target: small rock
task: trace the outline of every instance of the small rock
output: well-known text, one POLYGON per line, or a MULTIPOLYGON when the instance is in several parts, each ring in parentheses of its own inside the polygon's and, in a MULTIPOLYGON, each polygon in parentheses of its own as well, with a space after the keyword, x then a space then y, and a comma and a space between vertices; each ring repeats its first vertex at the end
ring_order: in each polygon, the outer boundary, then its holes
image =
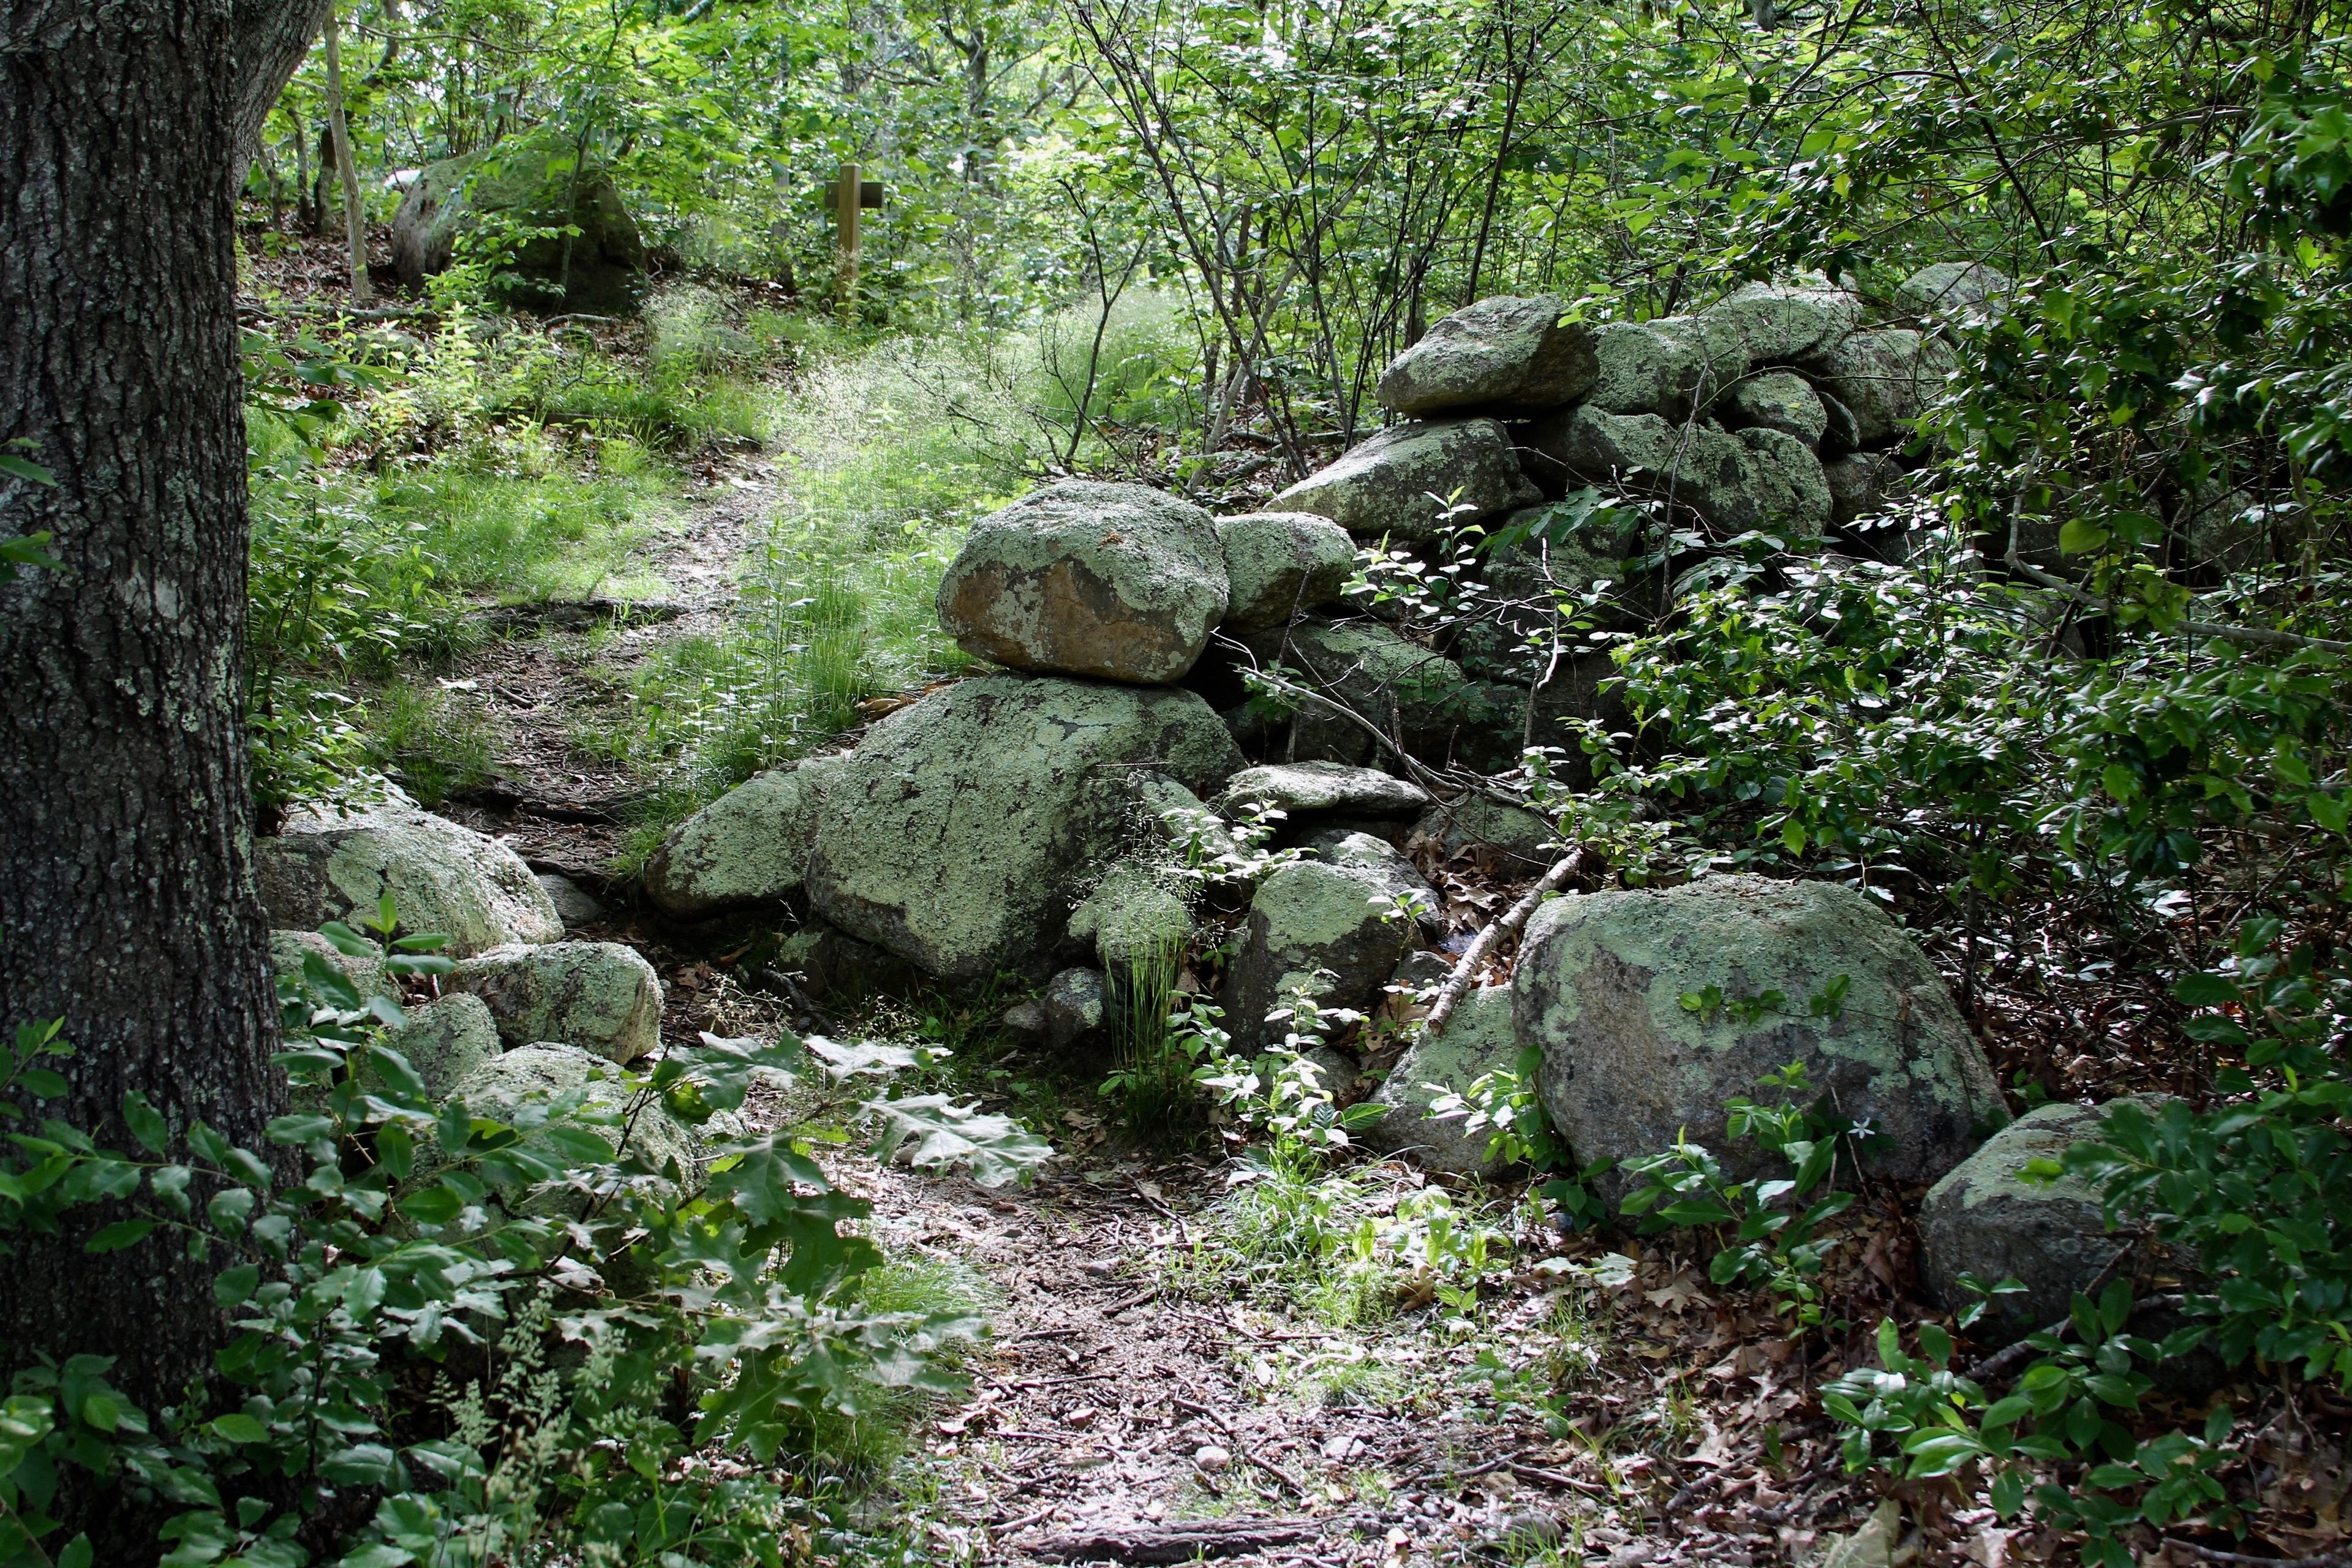
POLYGON ((1538 1510, 1519 1510, 1507 1515, 1498 1534, 1504 1542, 1524 1549, 1540 1549, 1559 1546, 1564 1537, 1564 1530, 1559 1519, 1549 1512, 1538 1510))
POLYGON ((1034 1037, 1044 1037, 1048 1023, 1045 1005, 1040 1002, 1032 1000, 1017 1004, 1003 1014, 1002 1025, 1013 1033, 1034 1037))
POLYGON ((1356 568, 1357 546, 1345 530, 1329 519, 1308 511, 1252 513, 1219 520, 1216 524, 1230 584, 1225 625, 1239 631, 1282 626, 1301 613, 1336 601, 1356 568))
POLYGON ((1841 528, 1879 515, 1890 501, 1901 498, 1906 475, 1894 458, 1883 453, 1855 452, 1822 465, 1832 501, 1832 522, 1841 528))
POLYGON ((1226 802, 1255 801, 1295 816, 1338 812, 1373 816, 1415 814, 1428 805, 1433 798, 1421 785, 1388 773, 1332 762, 1319 761, 1261 765, 1244 769, 1228 778, 1223 798, 1226 802))
POLYGON ((646 895, 665 912, 681 919, 700 919, 728 910, 781 902, 803 885, 826 785, 845 769, 845 757, 813 758, 755 775, 677 826, 645 868, 646 895))
POLYGON ((1616 414, 1656 414, 1678 424, 1745 375, 1754 361, 1744 339, 1745 322, 1700 316, 1663 317, 1645 322, 1615 322, 1601 328, 1595 339, 1599 375, 1584 405, 1597 411, 1616 414))
POLYGON ((1530 433, 1529 439, 1578 473, 1595 480, 1614 479, 1641 493, 1673 499, 1726 532, 1769 527, 1785 529, 1797 538, 1817 538, 1829 523, 1832 504, 1819 460, 1801 442, 1780 430, 1759 427, 1734 433, 1671 424, 1657 415, 1613 416, 1588 404, 1530 433))
POLYGON ((1996 268, 1976 262, 1941 262, 1924 267, 1910 276, 1895 291, 1896 305, 1922 321, 1960 317, 1994 304, 2015 289, 2014 281, 1996 268))
POLYGON ((1809 382, 1791 371, 1774 371, 1745 377, 1715 405, 1718 416, 1732 430, 1758 427, 1784 431, 1818 453, 1830 419, 1826 409, 1809 382))
POLYGON ((1444 423, 1404 422, 1377 433, 1330 465, 1272 498, 1268 510, 1302 510, 1328 517, 1359 539, 1386 537, 1401 541, 1432 540, 1448 529, 1542 500, 1542 493, 1525 477, 1508 435, 1496 419, 1474 418, 1444 423), (1432 498, 1450 496, 1465 510, 1449 517, 1447 504, 1432 498))
POLYGON ((657 1047, 663 988, 652 966, 634 949, 620 943, 566 942, 539 946, 508 945, 460 961, 446 985, 479 995, 497 1022, 500 1037, 511 1044, 553 1041, 583 1047, 614 1063, 626 1063, 657 1047))
POLYGON ((1465 991, 1441 1035, 1418 1035, 1372 1098, 1388 1113, 1359 1132, 1362 1142, 1377 1151, 1402 1154, 1425 1170, 1463 1174, 1494 1175, 1500 1167, 1486 1157, 1491 1130, 1467 1132, 1464 1117, 1431 1120, 1427 1110, 1443 1093, 1465 1093, 1482 1075, 1513 1067, 1519 1050, 1512 1022, 1512 988, 1507 984, 1465 991))
POLYGON ((1055 1051, 1100 1047, 1107 1039, 1108 1011, 1105 977, 1101 972, 1075 966, 1054 974, 1042 1001, 1046 1045, 1055 1051))
POLYGON ((541 872, 534 878, 549 896, 567 929, 594 922, 605 917, 606 910, 601 902, 568 877, 557 873, 541 872))
POLYGON ((967 653, 1014 669, 1076 675, 1140 684, 1172 683, 1189 671, 1227 609, 1228 586, 1223 551, 1213 519, 1199 507, 1142 486, 1068 480, 1036 490, 975 523, 937 591, 941 625, 967 653))
POLYGON ((1482 300, 1433 322, 1417 342, 1396 358, 1379 380, 1376 395, 1382 406, 1412 417, 1473 409, 1495 413, 1534 412, 1566 405, 1590 391, 1598 372, 1591 329, 1579 322, 1560 322, 1563 302, 1555 296, 1503 297, 1482 300))
POLYGON ((1108 975, 1125 977, 1139 968, 1157 965, 1169 974, 1192 932, 1194 924, 1183 900, 1150 868, 1124 863, 1108 872, 1093 892, 1072 913, 1068 930, 1073 940, 1092 942, 1108 975))
POLYGON ((427 1094, 437 1100, 449 1095, 461 1079, 501 1052, 502 1046, 493 1016, 479 996, 459 991, 407 1011, 405 1024, 387 1033, 385 1044, 401 1054, 423 1079, 427 1094))
POLYGON ((1874 447, 1907 435, 1912 425, 1942 391, 1944 377, 1955 361, 1948 344, 1908 329, 1884 329, 1855 333, 1830 347, 1810 363, 1823 388, 1841 401, 1853 414, 1859 446, 1874 447))
MULTIPOLYGON (((2027 1288, 2024 1295, 1995 1298, 1989 1319, 2011 1331, 2034 1330, 2065 1316, 2073 1295, 2116 1274, 2108 1267, 2134 1243, 2109 1232, 2098 1198, 2085 1182, 2069 1174, 2044 1184, 2026 1178, 2023 1168, 2034 1159, 2058 1160, 2072 1144, 2094 1138, 2106 1109, 2054 1103, 2035 1109, 1996 1133, 1929 1190, 1919 1209, 1922 1275, 1937 1300, 1955 1311, 1975 1300, 1958 1282, 1966 1272, 1990 1285, 2012 1276, 2027 1288)), ((2152 1115, 2165 1100, 2152 1095, 2135 1101, 2152 1115)))
POLYGON ((1249 1049, 1269 1035, 1265 1018, 1293 985, 1328 973, 1316 986, 1328 1005, 1367 1012, 1380 1005, 1385 982, 1412 942, 1412 922, 1394 918, 1389 879, 1377 869, 1302 861, 1278 867, 1263 881, 1253 900, 1246 934, 1227 975, 1227 1026, 1238 1046, 1249 1049))
POLYGON ((309 931, 273 930, 269 938, 269 955, 273 972, 279 981, 291 980, 302 984, 306 957, 316 955, 351 982, 362 997, 388 994, 381 957, 346 955, 323 935, 309 931))
POLYGON ((1232 1456, 1224 1447, 1206 1443, 1194 1450, 1193 1459, 1197 1467, 1202 1470, 1214 1473, 1227 1468, 1232 1462, 1232 1456))
MULTIPOLYGON (((507 1051, 471 1069, 456 1083, 451 1096, 478 1115, 509 1122, 525 1105, 546 1102, 571 1092, 582 1092, 583 1110, 618 1119, 629 1111, 630 1096, 611 1075, 611 1065, 596 1053, 568 1044, 539 1042, 507 1051)), ((624 1155, 657 1173, 673 1170, 691 1179, 701 1153, 694 1134, 656 1099, 637 1107, 627 1126, 624 1155)), ((581 1213, 589 1200, 584 1193, 564 1190, 536 1194, 522 1206, 533 1214, 581 1213)), ((617 1120, 611 1125, 593 1129, 610 1143, 621 1144, 624 1130, 617 1120)), ((437 1164, 420 1148, 418 1169, 425 1172, 437 1164)))

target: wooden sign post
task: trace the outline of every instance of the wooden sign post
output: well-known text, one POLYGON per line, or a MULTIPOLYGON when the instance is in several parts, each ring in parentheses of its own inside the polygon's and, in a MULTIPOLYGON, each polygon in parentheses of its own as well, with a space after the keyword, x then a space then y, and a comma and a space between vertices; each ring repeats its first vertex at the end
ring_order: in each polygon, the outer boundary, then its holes
POLYGON ((859 165, 848 163, 842 164, 836 181, 824 189, 824 199, 834 209, 837 228, 837 304, 844 320, 854 320, 856 312, 861 209, 883 207, 884 193, 881 184, 861 180, 859 165))

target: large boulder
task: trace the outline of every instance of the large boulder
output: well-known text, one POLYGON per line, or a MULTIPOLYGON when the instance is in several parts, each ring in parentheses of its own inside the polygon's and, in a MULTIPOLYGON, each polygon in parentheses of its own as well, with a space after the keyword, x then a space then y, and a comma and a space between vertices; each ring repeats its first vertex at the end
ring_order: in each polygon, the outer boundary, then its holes
POLYGON ((1267 510, 1306 511, 1330 518, 1355 537, 1414 541, 1433 539, 1447 529, 1542 500, 1542 494, 1525 475, 1503 425, 1488 417, 1441 423, 1405 422, 1381 431, 1322 469, 1272 498, 1267 510), (1467 510, 1448 517, 1454 505, 1467 510))
POLYGON ((1954 362, 1950 349, 1939 340, 1909 329, 1891 328, 1853 333, 1827 348, 1809 363, 1822 386, 1852 412, 1859 447, 1881 446, 1908 434, 1912 425, 1941 392, 1944 379, 1954 362))
POLYGON ((467 1075, 502 1052, 503 1047, 495 1020, 482 998, 469 993, 457 992, 406 1011, 404 1024, 387 1032, 385 1044, 401 1054, 420 1077, 428 1094, 437 1100, 448 1096, 467 1075))
POLYGON ((974 524, 937 591, 938 610, 943 627, 972 656, 1018 670, 1069 674, 1149 684, 1173 682, 1190 670, 1228 606, 1225 557, 1213 520, 1197 506, 1139 485, 1069 480, 1034 491, 974 524))
POLYGON ((1349 533, 1329 519, 1309 511, 1250 513, 1219 520, 1215 525, 1223 548, 1230 592, 1224 625, 1237 632, 1282 626, 1301 613, 1338 600, 1355 568, 1357 547, 1349 533))
POLYGON ((1859 328, 1863 314, 1862 302, 1853 293, 1823 284, 1780 284, 1749 283, 1700 312, 1715 329, 1735 337, 1755 364, 1796 360, 1818 352, 1859 328))
POLYGON ((620 315, 635 310, 645 287, 648 254, 610 173, 592 161, 583 163, 570 138, 534 132, 427 166, 413 180, 395 215, 392 233, 393 262, 411 289, 451 266, 460 239, 481 229, 537 231, 499 259, 493 285, 514 304, 542 310, 620 315))
POLYGON ((1823 474, 1832 501, 1832 523, 1840 528, 1883 514, 1889 505, 1905 498, 1906 474, 1893 458, 1878 452, 1855 452, 1823 464, 1823 474))
POLYGON ((1225 1023, 1238 1047, 1246 1049, 1280 1037, 1285 1028, 1266 1024, 1266 1016, 1298 985, 1310 988, 1323 1005, 1370 1013, 1381 1000, 1386 982, 1412 942, 1413 923, 1394 914, 1391 879, 1377 868, 1299 861, 1278 867, 1262 883, 1254 897, 1242 948, 1227 971, 1225 1023))
POLYGON ((1940 262, 1923 268, 1910 276, 1895 291, 1896 307, 1917 319, 1929 321, 1959 317, 1989 308, 2015 289, 2015 283, 2005 274, 1980 262, 1940 262))
POLYGON ((1427 1111, 1441 1095, 1465 1093, 1481 1076, 1514 1066, 1518 1050, 1512 1020, 1512 993, 1508 984, 1465 992, 1439 1036, 1418 1035, 1371 1099, 1387 1112, 1359 1133, 1361 1142, 1379 1152, 1402 1154, 1425 1170, 1450 1173, 1493 1175, 1499 1167, 1487 1158, 1490 1131, 1467 1132, 1464 1116, 1431 1121, 1427 1111))
POLYGON ((311 931, 331 921, 354 925, 375 918, 383 895, 394 898, 402 933, 446 935, 449 956, 465 957, 504 943, 559 942, 564 931, 551 900, 520 857, 505 845, 396 798, 343 814, 308 805, 289 814, 278 836, 256 841, 258 894, 274 927, 311 931))
POLYGON ((896 954, 938 979, 975 979, 1045 958, 1062 938, 1072 894, 1093 871, 1118 858, 1146 765, 1196 794, 1213 789, 1243 763, 1227 729, 1201 698, 1186 689, 1123 688, 1058 678, 992 676, 958 682, 888 716, 867 733, 826 791, 805 883, 811 908, 833 926, 896 954))
POLYGON ((1129 862, 1113 867, 1071 914, 1068 930, 1073 939, 1092 945, 1105 973, 1118 980, 1139 970, 1162 969, 1171 973, 1195 928, 1184 900, 1154 868, 1129 862))
POLYGON ((1657 414, 1678 423, 1746 374, 1754 361, 1743 338, 1744 322, 1680 315, 1641 322, 1612 322, 1600 329, 1595 338, 1598 375, 1584 403, 1598 411, 1618 414, 1657 414))
POLYGON ((1734 1095, 1756 1095, 1764 1074, 1801 1061, 1828 1105, 1873 1131, 1864 1160, 1871 1174, 1899 1182, 1932 1182, 1958 1165, 2007 1115, 1991 1069, 1937 973, 1905 931, 1864 896, 1839 885, 1716 876, 1668 890, 1633 890, 1565 897, 1544 903, 1526 928, 1514 983, 1518 1037, 1543 1049, 1541 1089, 1553 1122, 1580 1161, 1624 1160, 1669 1149, 1684 1135, 1717 1152, 1738 1177, 1757 1172, 1753 1147, 1726 1140, 1726 1105, 1734 1095), (1848 986, 1836 1016, 1814 1016, 1808 1004, 1843 976, 1848 986), (1705 1011, 1684 1005, 1712 988, 1721 1004, 1705 1011))
POLYGON ((780 902, 803 885, 825 783, 841 771, 845 758, 826 757, 807 760, 754 776, 676 826, 645 868, 646 896, 667 914, 695 920, 734 909, 780 902))
POLYGON ((1254 801, 1283 811, 1293 816, 1315 814, 1342 814, 1353 816, 1411 816, 1428 805, 1432 797, 1424 788, 1408 780, 1370 769, 1325 761, 1266 764, 1242 769, 1227 781, 1223 799, 1229 802, 1254 801))
POLYGON ((1817 537, 1830 522, 1831 501, 1819 460, 1804 443, 1781 430, 1759 427, 1731 433, 1696 426, 1677 426, 1656 415, 1612 415, 1588 405, 1538 428, 1530 438, 1579 474, 1596 480, 1615 479, 1632 489, 1685 504, 1716 528, 1728 531, 1777 527, 1800 537, 1817 537))
MULTIPOLYGON (((1241 639, 1264 667, 1278 664, 1298 683, 1345 706, 1392 736, 1401 733, 1405 749, 1427 762, 1439 763, 1449 753, 1455 731, 1484 718, 1477 694, 1454 661, 1407 639, 1385 625, 1370 620, 1334 621, 1315 617, 1281 631, 1251 635, 1241 639)), ((1302 702, 1292 718, 1286 756, 1293 761, 1321 760, 1358 764, 1373 759, 1380 749, 1360 725, 1314 702, 1302 702)))
POLYGON ((1718 400, 1715 412, 1727 426, 1735 430, 1755 427, 1780 430, 1801 440, 1808 448, 1818 452, 1830 422, 1827 408, 1805 378, 1790 371, 1770 371, 1745 377, 1718 400))
POLYGON ((546 945, 499 947, 460 962, 446 983, 450 989, 479 995, 497 1022, 499 1037, 512 1045, 554 1040, 585 1048, 614 1063, 627 1063, 658 1047, 663 990, 655 970, 635 949, 620 943, 568 942, 546 945))
MULTIPOLYGON (((2025 1287, 2023 1294, 1997 1298, 1990 1315, 2011 1330, 2038 1328, 2064 1317, 2074 1292, 2095 1292, 2103 1279, 2131 1276, 2131 1268, 2109 1267, 2132 1249, 2135 1239, 2110 1234, 2098 1199, 2086 1182, 2070 1174, 2044 1184, 2026 1177, 2025 1167, 2033 1160, 2058 1160, 2072 1144, 2094 1138, 2105 1110, 2072 1104, 2050 1104, 2029 1112, 1998 1132, 1930 1189, 1919 1209, 1922 1273, 1932 1292, 1948 1310, 1960 1310, 1973 1299, 1959 1279, 1969 1273, 1989 1286, 2012 1277, 2025 1287)), ((2162 1101, 2151 1099, 2140 1102, 2152 1114, 2162 1101)))
POLYGON ((1378 383, 1376 395, 1384 407, 1411 417, 1472 409, 1498 414, 1537 412, 1568 404, 1590 391, 1598 371, 1591 330, 1579 322, 1562 322, 1563 302, 1552 295, 1524 298, 1503 296, 1480 300, 1432 324, 1421 340, 1393 361, 1378 383))

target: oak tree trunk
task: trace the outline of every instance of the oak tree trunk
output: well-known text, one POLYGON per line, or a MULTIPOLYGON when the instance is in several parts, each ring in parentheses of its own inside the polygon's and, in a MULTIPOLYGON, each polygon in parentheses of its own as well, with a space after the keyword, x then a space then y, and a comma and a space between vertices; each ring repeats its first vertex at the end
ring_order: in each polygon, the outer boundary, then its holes
MULTIPOLYGON (((234 196, 265 113, 317 29, 318 0, 18 0, 0 13, 0 442, 54 473, 55 488, 0 478, 0 533, 50 532, 62 569, 25 571, 0 597, 0 1032, 29 1020, 60 1019, 79 1053, 65 1066, 69 1095, 44 1108, 129 1149, 118 1110, 126 1089, 141 1089, 180 1130, 197 1118, 255 1147, 283 1102, 264 921, 254 892, 243 698, 247 482, 235 291, 234 196)), ((114 1356, 116 1382, 152 1411, 208 1374, 224 1327, 211 1301, 211 1271, 159 1237, 112 1256, 83 1254, 78 1235, 26 1244, 0 1268, 0 1368, 39 1351, 114 1356)))

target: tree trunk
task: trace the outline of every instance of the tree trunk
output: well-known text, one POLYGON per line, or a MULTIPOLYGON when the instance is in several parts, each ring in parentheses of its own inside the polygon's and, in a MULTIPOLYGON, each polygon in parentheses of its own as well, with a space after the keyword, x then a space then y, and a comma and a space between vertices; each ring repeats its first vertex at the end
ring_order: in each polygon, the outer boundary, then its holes
MULTIPOLYGON (((264 921, 254 892, 243 697, 247 479, 236 303, 235 195, 263 117, 319 17, 313 0, 160 0, 139 7, 135 26, 100 0, 26 0, 0 18, 0 151, 13 187, 0 216, 0 439, 55 473, 55 488, 0 479, 0 532, 49 531, 63 569, 25 571, 0 595, 0 1026, 58 1018, 79 1051, 65 1067, 69 1094, 45 1109, 128 1149, 118 1106, 139 1088, 182 1130, 195 1118, 255 1148, 284 1100, 264 921)), ((152 1411, 206 1375, 224 1326, 211 1301, 212 1264, 192 1262, 163 1239, 95 1258, 72 1236, 29 1242, 0 1269, 0 1364, 22 1363, 33 1350, 113 1356, 119 1385, 152 1411)))
POLYGON ((323 26, 328 80, 329 124, 343 197, 346 239, 349 251, 351 301, 357 308, 373 303, 367 265, 364 211, 352 148, 346 121, 336 19, 331 5, 323 26))

